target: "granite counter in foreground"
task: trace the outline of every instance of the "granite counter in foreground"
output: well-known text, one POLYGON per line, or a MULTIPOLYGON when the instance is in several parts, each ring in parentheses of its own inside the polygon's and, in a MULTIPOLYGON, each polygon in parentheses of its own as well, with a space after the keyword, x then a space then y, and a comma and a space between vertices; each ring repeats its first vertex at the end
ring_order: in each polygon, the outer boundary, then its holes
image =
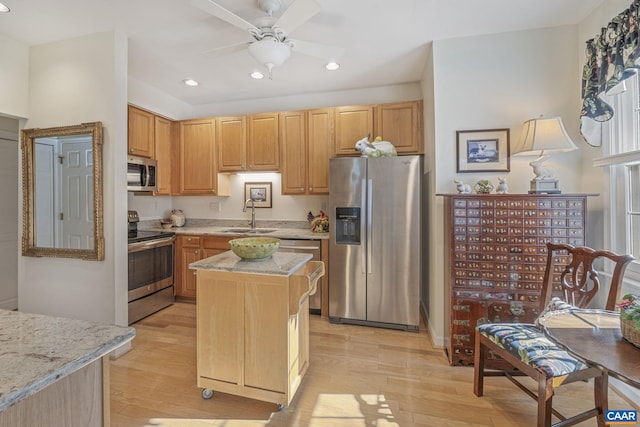
POLYGON ((255 274, 276 275, 290 276, 296 270, 307 262, 312 259, 312 254, 276 252, 270 257, 266 259, 250 261, 244 260, 236 255, 231 250, 190 264, 188 268, 193 269, 212 270, 255 274))
MULTIPOLYGON (((12 407, 46 389, 62 379, 91 364, 134 338, 136 329, 131 328, 85 321, 5 310, 0 310, 0 421, 5 410, 10 411, 12 407)), ((30 408, 37 406, 32 402, 30 408)))

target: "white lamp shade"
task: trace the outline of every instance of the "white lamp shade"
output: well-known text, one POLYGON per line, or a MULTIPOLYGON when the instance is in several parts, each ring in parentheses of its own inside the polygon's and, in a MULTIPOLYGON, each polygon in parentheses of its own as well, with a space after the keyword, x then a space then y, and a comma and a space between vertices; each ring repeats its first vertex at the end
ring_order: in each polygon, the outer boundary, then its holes
POLYGON ((291 53, 291 48, 288 44, 280 42, 274 38, 266 37, 264 39, 251 43, 248 48, 249 52, 254 59, 258 62, 266 67, 270 72, 273 67, 282 65, 289 57, 291 53))
POLYGON ((578 149, 567 133, 560 117, 545 118, 541 117, 540 118, 532 119, 525 122, 520 140, 518 145, 513 152, 514 154, 529 155, 538 154, 536 155, 548 154, 572 151, 578 149))

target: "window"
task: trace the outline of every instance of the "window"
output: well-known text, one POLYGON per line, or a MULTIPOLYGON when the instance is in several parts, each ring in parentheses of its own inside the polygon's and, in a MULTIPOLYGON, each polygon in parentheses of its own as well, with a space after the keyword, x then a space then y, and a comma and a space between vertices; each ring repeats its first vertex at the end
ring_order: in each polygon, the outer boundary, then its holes
POLYGON ((609 209, 608 234, 611 248, 620 253, 631 253, 637 260, 628 267, 626 276, 636 281, 640 281, 640 79, 637 73, 619 85, 622 90, 616 95, 605 96, 607 102, 611 103, 615 111, 614 117, 603 125, 604 157, 593 162, 597 166, 607 166, 610 188, 609 201, 608 205, 609 209))

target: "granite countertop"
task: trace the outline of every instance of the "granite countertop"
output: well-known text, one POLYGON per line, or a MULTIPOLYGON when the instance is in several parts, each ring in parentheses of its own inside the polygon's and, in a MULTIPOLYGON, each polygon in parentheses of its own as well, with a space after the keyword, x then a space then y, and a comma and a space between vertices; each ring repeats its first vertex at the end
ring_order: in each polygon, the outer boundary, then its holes
POLYGON ((112 351, 134 338, 135 334, 134 328, 20 312, 0 309, 0 412, 21 400, 36 393, 59 379, 72 373, 112 351))
POLYGON ((185 227, 173 227, 169 229, 164 229, 160 226, 158 221, 150 220, 145 220, 138 225, 140 229, 160 231, 169 231, 179 234, 210 235, 221 236, 229 236, 240 235, 273 237, 283 239, 291 239, 322 240, 329 239, 329 232, 321 233, 316 233, 311 231, 307 222, 293 221, 258 221, 257 230, 274 230, 267 233, 255 233, 231 232, 227 230, 240 229, 250 229, 246 221, 187 219, 185 227))
POLYGON ((289 276, 308 261, 312 259, 312 254, 275 252, 271 257, 261 260, 247 261, 235 255, 231 250, 223 253, 189 264, 190 269, 212 270, 242 273, 272 275, 278 275, 289 276))

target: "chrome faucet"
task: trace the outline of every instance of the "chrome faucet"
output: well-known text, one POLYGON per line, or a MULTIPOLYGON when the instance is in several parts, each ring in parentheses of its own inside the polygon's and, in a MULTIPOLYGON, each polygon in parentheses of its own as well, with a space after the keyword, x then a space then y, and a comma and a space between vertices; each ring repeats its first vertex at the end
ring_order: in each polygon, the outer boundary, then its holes
POLYGON ((256 228, 255 215, 255 205, 253 200, 251 199, 247 199, 244 205, 243 212, 247 212, 247 205, 250 201, 252 210, 251 213, 251 224, 250 222, 251 229, 255 229, 256 228))

